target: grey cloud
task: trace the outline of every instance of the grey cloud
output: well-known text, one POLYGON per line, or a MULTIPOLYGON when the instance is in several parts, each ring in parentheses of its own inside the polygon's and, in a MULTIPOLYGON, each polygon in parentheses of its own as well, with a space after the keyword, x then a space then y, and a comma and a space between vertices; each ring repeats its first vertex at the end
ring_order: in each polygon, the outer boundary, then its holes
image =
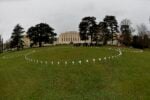
POLYGON ((150 5, 150 1, 148 0, 0 0, 0 32, 6 40, 10 37, 13 27, 18 23, 19 23, 27 30, 29 27, 41 22, 45 22, 49 24, 57 30, 54 30, 58 33, 64 32, 65 31, 69 31, 73 30, 78 31, 78 25, 82 18, 82 17, 87 16, 96 16, 98 21, 102 21, 106 14, 107 15, 115 15, 120 23, 121 19, 127 18, 131 19, 132 23, 136 25, 136 24, 145 23, 148 27, 149 23, 148 21, 150 14, 150 5))
MULTIPOLYGON (((25 0, 0 0, 0 2, 14 2, 14 1, 25 1, 25 0)), ((27 1, 27 0, 26 1, 27 1)))

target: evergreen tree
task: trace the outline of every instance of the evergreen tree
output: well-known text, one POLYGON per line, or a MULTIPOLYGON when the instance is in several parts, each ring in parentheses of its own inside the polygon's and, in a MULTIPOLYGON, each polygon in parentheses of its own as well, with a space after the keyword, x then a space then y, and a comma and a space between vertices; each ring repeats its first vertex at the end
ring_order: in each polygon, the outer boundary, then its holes
POLYGON ((121 36, 122 40, 120 42, 125 45, 128 46, 130 46, 132 41, 132 36, 133 28, 131 26, 131 21, 129 19, 125 19, 121 21, 121 28, 120 28, 122 35, 121 36))
POLYGON ((91 44, 94 39, 94 37, 96 22, 96 18, 94 17, 84 17, 80 23, 79 26, 79 28, 81 40, 85 40, 85 41, 89 39, 90 36, 91 39, 91 44))
POLYGON ((113 43, 114 34, 119 32, 118 27, 118 23, 115 16, 105 16, 104 21, 106 23, 108 31, 108 33, 111 37, 112 41, 112 45, 113 43))
POLYGON ((122 44, 123 44, 127 46, 130 46, 131 44, 131 39, 132 41, 131 35, 131 31, 129 27, 129 25, 121 25, 121 30, 120 28, 122 35, 121 34, 122 40, 122 42, 121 40, 122 44))
POLYGON ((100 22, 99 24, 101 36, 103 43, 103 45, 107 45, 107 42, 111 37, 109 33, 109 30, 107 28, 107 23, 103 22, 100 22))
POLYGON ((23 48, 23 41, 22 41, 24 30, 19 24, 17 24, 14 29, 11 37, 11 47, 13 48, 17 48, 18 51, 20 48, 23 48))

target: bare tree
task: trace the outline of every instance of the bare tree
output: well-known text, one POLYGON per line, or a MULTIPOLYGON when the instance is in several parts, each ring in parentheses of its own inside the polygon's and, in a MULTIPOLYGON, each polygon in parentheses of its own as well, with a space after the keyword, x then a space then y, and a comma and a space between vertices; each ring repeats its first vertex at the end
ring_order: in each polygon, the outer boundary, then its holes
POLYGON ((144 37, 144 35, 147 35, 148 31, 147 26, 144 24, 140 24, 142 25, 137 25, 138 35, 144 37))
POLYGON ((120 26, 129 26, 131 33, 134 32, 135 32, 135 30, 132 26, 132 24, 131 20, 126 18, 127 19, 123 19, 120 24, 120 26))
POLYGON ((132 22, 128 19, 126 19, 128 18, 124 19, 121 21, 121 25, 126 25, 131 26, 132 22))
POLYGON ((138 40, 137 44, 133 39, 134 44, 135 42, 137 46, 141 48, 148 48, 149 47, 149 43, 148 30, 145 24, 142 24, 137 26, 138 34, 139 35, 136 40, 138 40))

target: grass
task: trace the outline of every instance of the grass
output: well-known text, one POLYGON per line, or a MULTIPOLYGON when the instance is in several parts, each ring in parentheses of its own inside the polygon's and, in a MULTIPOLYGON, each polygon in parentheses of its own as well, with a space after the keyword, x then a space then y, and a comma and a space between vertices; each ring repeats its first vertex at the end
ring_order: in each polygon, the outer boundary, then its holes
POLYGON ((0 55, 0 99, 3 100, 64 100, 150 100, 150 55, 150 51, 146 50, 142 53, 129 52, 136 49, 128 49, 124 48, 123 54, 121 57, 106 61, 104 61, 93 63, 92 60, 93 58, 97 59, 101 57, 116 55, 118 53, 115 51, 108 50, 109 47, 93 48, 83 48, 85 47, 74 48, 67 46, 60 46, 56 47, 52 47, 29 49, 17 52, 5 53, 0 55), (54 60, 54 65, 49 64, 36 64, 32 62, 29 62, 24 59, 24 55, 28 53, 33 51, 34 49, 36 52, 28 56, 33 59, 46 60, 50 62, 54 60), (64 60, 69 62, 74 61, 76 62, 80 60, 84 61, 83 63, 81 65, 77 63, 73 65, 70 63, 67 65, 64 64, 64 60), (85 62, 86 58, 91 62, 87 63, 85 62), (58 61, 60 61, 60 65, 56 65, 58 61))

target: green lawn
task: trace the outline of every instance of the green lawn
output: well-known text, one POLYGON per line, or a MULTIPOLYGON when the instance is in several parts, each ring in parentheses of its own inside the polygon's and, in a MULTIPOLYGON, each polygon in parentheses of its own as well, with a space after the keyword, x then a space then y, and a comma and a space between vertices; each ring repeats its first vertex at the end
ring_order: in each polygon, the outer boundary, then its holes
MULTIPOLYGON (((106 60, 98 61, 99 58, 102 58, 116 55, 119 53, 114 50, 109 50, 110 47, 91 48, 81 47, 76 48, 69 46, 60 46, 56 47, 50 47, 30 49, 24 50, 22 51, 0 54, 0 100, 150 100, 150 50, 144 50, 144 52, 131 52, 137 49, 129 49, 123 48, 123 55, 119 57, 110 60, 106 60), (32 62, 26 61, 24 56, 29 53, 30 53, 27 57, 33 60, 38 60, 38 63, 33 61, 32 62), (39 61, 47 61, 48 64, 43 63, 41 65, 39 61), (96 61, 95 63, 91 60, 95 59, 96 61), (71 64, 73 60, 76 64, 71 64), (80 65, 79 62, 81 59, 82 63, 80 65), (52 66, 51 61, 55 62, 52 66), (33 50, 36 52, 34 53, 31 53, 33 50), (87 64, 86 60, 90 60, 87 64), (65 61, 68 63, 65 66, 65 61), (58 62, 60 63, 58 66, 58 62)), ((111 47, 115 50, 116 48, 111 47)))

